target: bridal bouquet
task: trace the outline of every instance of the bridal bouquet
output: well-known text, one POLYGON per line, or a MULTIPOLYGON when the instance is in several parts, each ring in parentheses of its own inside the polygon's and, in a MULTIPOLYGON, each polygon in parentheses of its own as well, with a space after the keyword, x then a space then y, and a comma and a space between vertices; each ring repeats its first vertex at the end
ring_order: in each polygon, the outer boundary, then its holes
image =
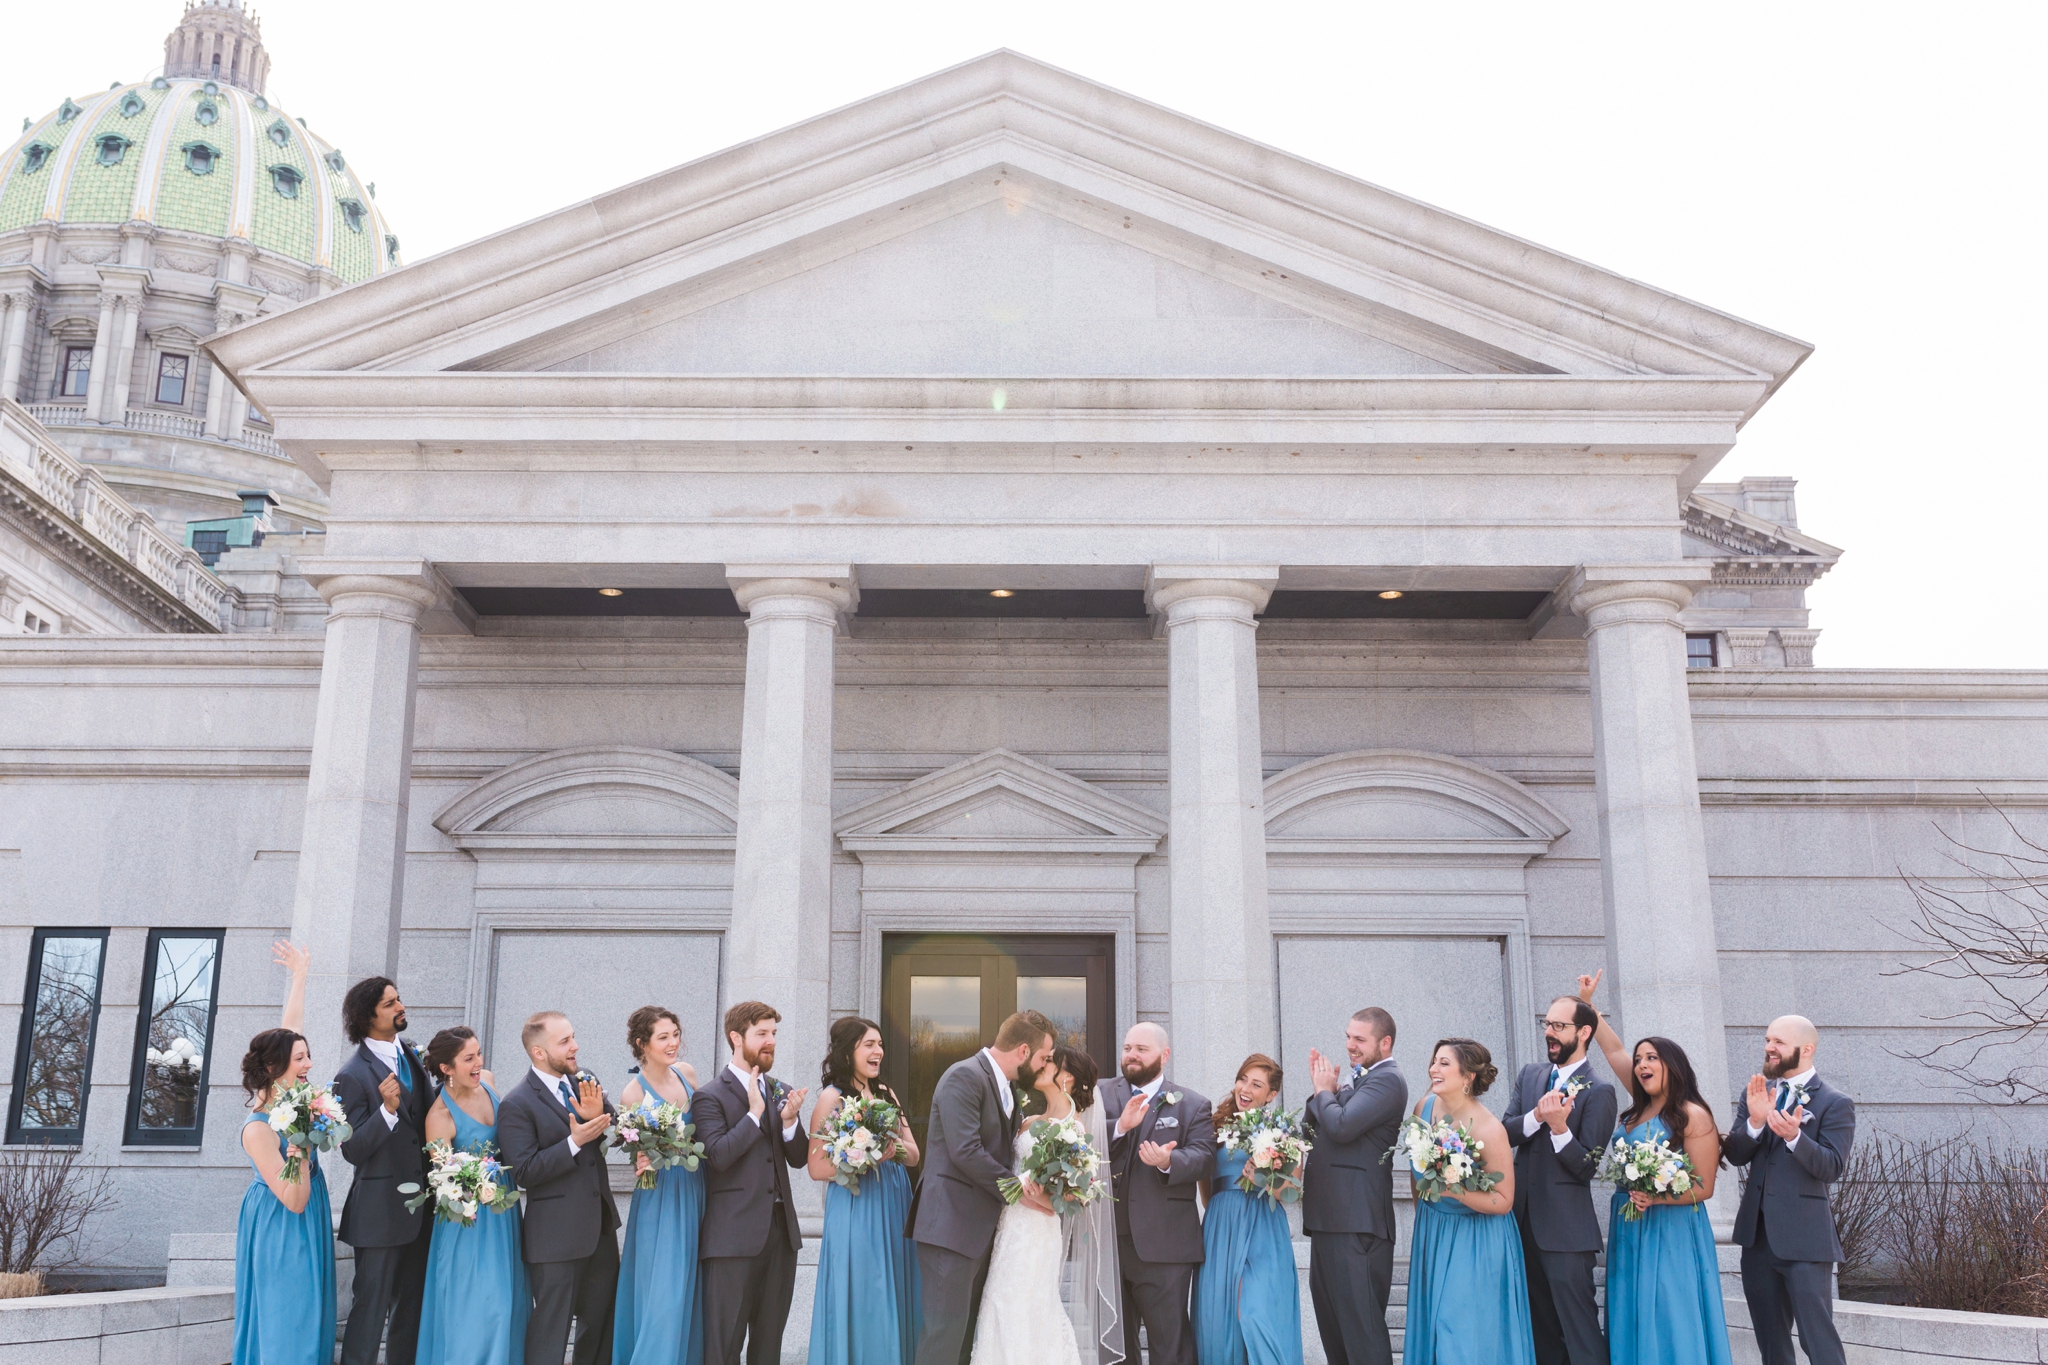
POLYGON ((1503 1173, 1486 1170, 1481 1162, 1485 1144, 1474 1138, 1465 1126, 1442 1119, 1428 1121, 1411 1114, 1402 1124, 1396 1143, 1382 1160, 1390 1160, 1397 1152, 1405 1155, 1413 1171, 1416 1197, 1433 1202, 1448 1194, 1473 1194, 1489 1192, 1504 1179, 1503 1173))
POLYGON ((684 1110, 674 1104, 651 1097, 620 1115, 611 1146, 636 1158, 644 1155, 648 1160, 648 1169, 638 1173, 635 1189, 652 1189, 657 1186, 659 1170, 680 1166, 687 1171, 696 1171, 705 1153, 704 1145, 694 1140, 694 1125, 684 1110))
MULTIPOLYGON (((1640 1192, 1652 1196, 1678 1196, 1690 1192, 1698 1182, 1697 1172, 1689 1155, 1660 1138, 1632 1142, 1618 1134, 1605 1155, 1598 1175, 1626 1193, 1640 1192)), ((1624 1205, 1622 1215, 1625 1221, 1638 1221, 1645 1212, 1631 1201, 1624 1205)))
MULTIPOLYGON (((332 1151, 351 1136, 352 1129, 345 1116, 345 1108, 329 1087, 300 1082, 287 1088, 273 1100, 269 1112, 269 1126, 281 1135, 289 1146, 313 1153, 332 1151)), ((300 1156, 287 1155, 282 1174, 285 1183, 296 1181, 300 1168, 300 1156)))
POLYGON ((416 1211, 431 1202, 436 1220, 466 1226, 473 1225, 480 1210, 501 1211, 515 1207, 521 1195, 509 1170, 501 1164, 488 1144, 481 1154, 455 1149, 449 1141, 434 1141, 425 1145, 429 1160, 424 1189, 417 1181, 399 1185, 396 1192, 416 1196, 406 1201, 407 1211, 416 1211))
POLYGON ((823 1152, 833 1167, 833 1182, 858 1195, 862 1177, 878 1170, 892 1156, 901 1121, 900 1111, 885 1099, 848 1094, 843 1098, 831 1118, 810 1136, 824 1144, 823 1152))
POLYGON ((1072 1117, 1055 1119, 1041 1118, 1032 1121, 1024 1132, 1017 1177, 1003 1177, 998 1188, 1007 1202, 1014 1204, 1022 1197, 1023 1178, 1029 1178, 1042 1189, 1058 1213, 1072 1213, 1106 1194, 1109 1186, 1098 1175, 1102 1160, 1082 1124, 1072 1117))
POLYGON ((1241 1191, 1263 1194, 1276 1203, 1293 1203, 1301 1197, 1301 1168, 1312 1145, 1306 1137, 1300 1112, 1263 1108, 1233 1113, 1218 1130, 1218 1143, 1225 1151, 1245 1153, 1248 1157, 1236 1184, 1241 1191))

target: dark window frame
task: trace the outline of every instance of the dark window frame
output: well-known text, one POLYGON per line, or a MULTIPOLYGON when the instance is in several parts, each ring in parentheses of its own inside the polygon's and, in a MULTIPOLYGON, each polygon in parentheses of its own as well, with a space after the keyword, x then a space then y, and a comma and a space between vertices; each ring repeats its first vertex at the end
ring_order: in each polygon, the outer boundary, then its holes
POLYGON ((94 346, 66 346, 63 369, 60 379, 59 397, 89 398, 94 346), (86 358, 84 366, 75 366, 72 362, 74 357, 82 354, 86 358), (74 379, 81 383, 81 387, 74 391, 73 386, 74 379))
POLYGON ((157 367, 154 400, 159 405, 183 407, 190 392, 191 355, 184 353, 165 351, 159 353, 159 363, 157 367), (165 398, 164 389, 167 378, 175 379, 178 387, 178 396, 174 398, 165 398), (180 370, 175 376, 166 376, 166 365, 173 361, 179 362, 180 370))
POLYGON ((105 980, 109 930, 105 928, 50 926, 33 930, 7 1117, 6 1145, 82 1146, 92 1087, 92 1073, 105 980), (101 946, 90 1009, 83 1063, 84 1080, 79 1101, 77 1129, 24 1128, 22 1122, 45 946, 49 939, 97 939, 101 946))
POLYGON ((211 1063, 214 1059, 225 929, 150 929, 135 1020, 135 1040, 124 1123, 124 1145, 200 1148, 203 1142, 211 1063), (210 939, 214 945, 194 1126, 190 1129, 152 1129, 139 1126, 149 1043, 148 1014, 155 1006, 154 995, 161 943, 166 939, 210 939))
POLYGON ((1689 669, 1711 669, 1719 666, 1718 633, 1696 632, 1686 634, 1687 650, 1687 664, 1689 669), (1695 663, 1692 646, 1695 641, 1705 642, 1706 646, 1705 663, 1695 663))

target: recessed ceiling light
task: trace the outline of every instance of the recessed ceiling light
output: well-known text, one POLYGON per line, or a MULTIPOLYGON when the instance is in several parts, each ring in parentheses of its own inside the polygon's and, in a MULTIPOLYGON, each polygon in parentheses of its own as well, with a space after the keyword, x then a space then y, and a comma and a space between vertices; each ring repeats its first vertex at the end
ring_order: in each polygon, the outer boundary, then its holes
POLYGON ((1378 597, 1384 600, 1392 600, 1401 598, 1404 595, 1402 591, 1396 590, 1386 590, 1378 593, 1378 597))
POLYGON ((618 597, 623 595, 623 590, 615 587, 606 587, 598 589, 599 595, 609 597, 618 597))
POLYGON ((998 598, 1008 598, 1014 595, 1013 591, 1008 589, 997 589, 991 591, 990 596, 998 598))

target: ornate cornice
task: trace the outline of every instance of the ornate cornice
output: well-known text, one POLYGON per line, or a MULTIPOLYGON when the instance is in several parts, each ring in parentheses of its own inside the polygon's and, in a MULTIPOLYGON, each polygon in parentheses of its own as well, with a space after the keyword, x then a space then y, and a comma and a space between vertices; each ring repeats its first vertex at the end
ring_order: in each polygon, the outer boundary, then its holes
POLYGON ((127 609, 156 624, 162 631, 178 634, 219 634, 219 628, 129 563, 109 553, 75 521, 15 477, 12 471, 0 466, 0 523, 16 530, 69 569, 101 589, 127 609))
POLYGON ((1725 585, 1807 587, 1833 567, 1843 551, 1783 526, 1695 494, 1682 505, 1683 532, 1723 553, 1713 556, 1713 583, 1725 585))

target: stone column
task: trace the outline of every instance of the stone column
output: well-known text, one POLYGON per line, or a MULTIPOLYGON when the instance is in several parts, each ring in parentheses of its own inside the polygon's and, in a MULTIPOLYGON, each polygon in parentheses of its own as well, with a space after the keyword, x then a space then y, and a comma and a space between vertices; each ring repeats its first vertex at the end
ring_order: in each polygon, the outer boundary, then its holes
POLYGON ((33 295, 26 291, 8 295, 4 352, 0 352, 0 398, 18 399, 28 317, 33 305, 33 295))
POLYGON ((220 366, 209 361, 209 374, 205 418, 205 434, 214 439, 224 439, 227 406, 226 397, 231 385, 226 373, 220 366))
MULTIPOLYGON (((1703 564, 1590 566, 1577 570, 1566 594, 1587 628, 1608 981, 1613 985, 1624 1036, 1631 1043, 1649 1034, 1669 1037, 1689 1050, 1704 1095, 1726 1123, 1732 1102, 1719 970, 1696 771, 1681 612, 1712 571, 1703 564)), ((1732 1195, 1734 1180, 1720 1186, 1732 1195)))
POLYGON ((226 412, 223 439, 233 442, 242 441, 251 401, 240 389, 231 386, 226 396, 226 412))
POLYGON ((729 565, 726 576, 748 621, 732 914, 726 945, 727 1003, 756 998, 775 1005, 784 1016, 776 1073, 789 1084, 814 1088, 829 1019, 833 755, 834 639, 839 617, 858 600, 853 570, 847 565, 729 565))
POLYGON ((294 903, 292 937, 313 954, 306 1004, 306 1031, 314 1050, 316 1077, 327 1078, 342 1059, 340 1001, 349 984, 366 975, 396 975, 405 856, 420 616, 435 600, 430 569, 422 562, 331 564, 324 574, 312 560, 309 575, 329 606, 294 903))
POLYGON ((95 421, 101 417, 114 325, 114 315, 118 296, 110 290, 101 292, 99 317, 94 339, 84 417, 95 421))
POLYGON ((133 374, 136 343, 138 336, 141 300, 139 296, 124 297, 120 344, 113 374, 113 383, 108 420, 117 424, 124 423, 133 374))
POLYGON ((1254 616, 1267 603, 1278 577, 1274 567, 1154 566, 1148 578, 1148 606, 1164 620, 1169 656, 1169 933, 1172 1070, 1204 1093, 1221 1093, 1238 1062, 1251 1051, 1278 1052, 1274 948, 1268 923, 1263 785, 1254 616))

